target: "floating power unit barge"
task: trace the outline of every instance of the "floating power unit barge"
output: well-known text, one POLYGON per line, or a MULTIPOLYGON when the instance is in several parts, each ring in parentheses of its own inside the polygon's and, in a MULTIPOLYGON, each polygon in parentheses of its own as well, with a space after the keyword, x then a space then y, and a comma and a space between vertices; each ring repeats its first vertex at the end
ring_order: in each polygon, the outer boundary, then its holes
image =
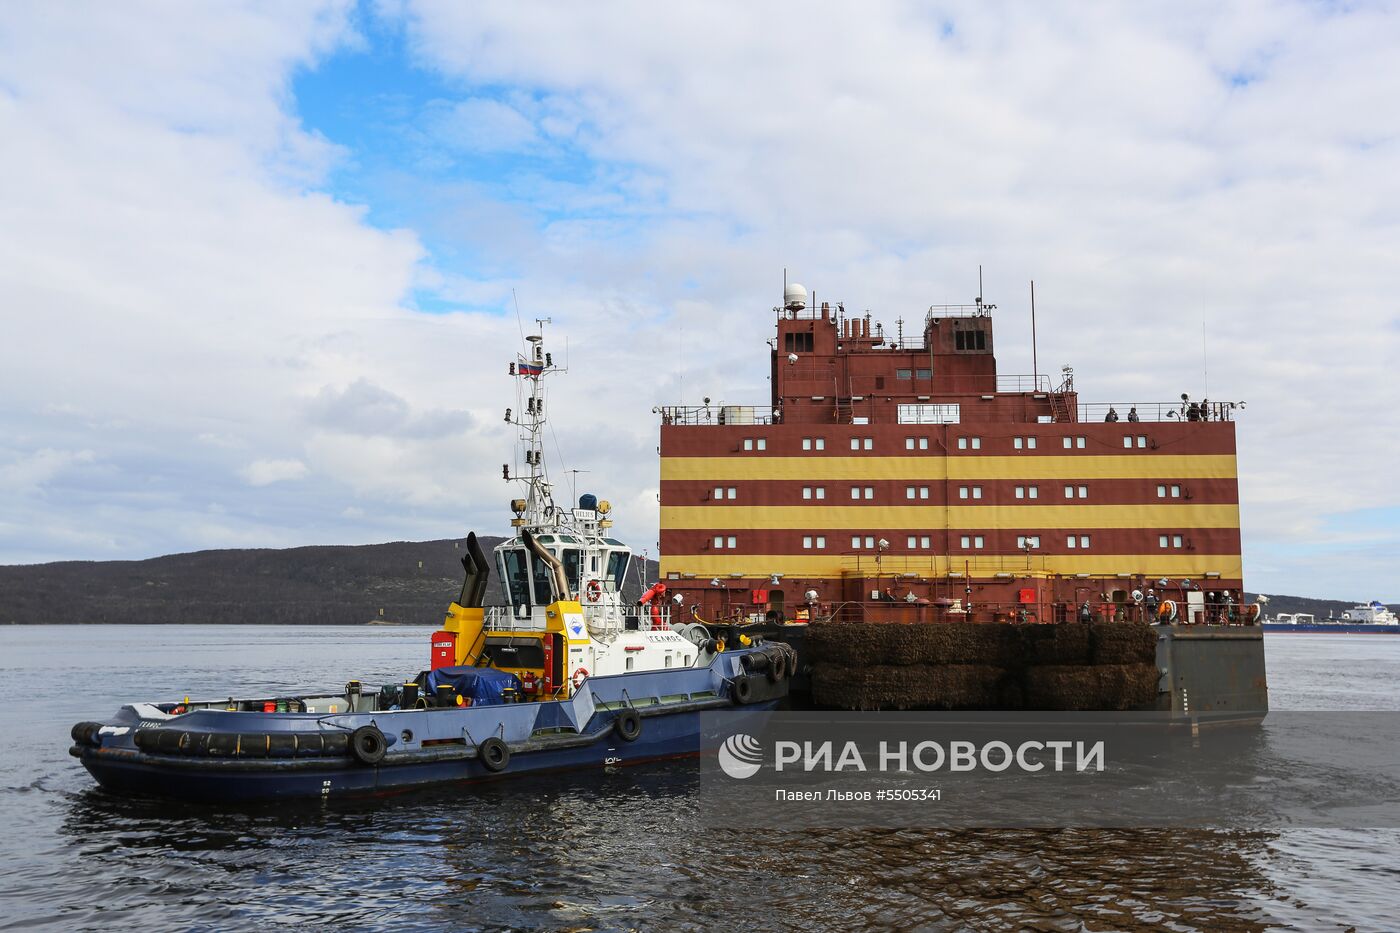
POLYGON ((763 406, 722 402, 660 408, 660 572, 673 601, 709 625, 777 627, 801 652, 802 622, 1017 624, 1134 621, 1153 624, 1160 681, 1154 707, 1191 717, 1257 719, 1268 709, 1259 607, 1242 605, 1243 580, 1234 417, 1244 403, 1213 401, 1082 403, 1069 366, 1054 380, 1044 374, 1002 375, 996 365, 992 304, 929 306, 917 337, 908 337, 903 319, 892 335, 867 314, 849 314, 840 303, 811 306, 801 285, 789 285, 775 314, 776 337, 770 344, 771 401, 763 406))

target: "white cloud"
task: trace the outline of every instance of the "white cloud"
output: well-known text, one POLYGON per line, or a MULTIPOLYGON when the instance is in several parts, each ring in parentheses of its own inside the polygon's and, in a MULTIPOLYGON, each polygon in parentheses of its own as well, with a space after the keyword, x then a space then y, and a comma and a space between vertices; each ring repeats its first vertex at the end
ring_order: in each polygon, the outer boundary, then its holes
MULTIPOLYGON (((0 407, 10 464, 29 464, 44 451, 90 452, 65 494, 8 498, 0 560, 140 555, 196 546, 366 541, 502 528, 500 463, 511 458, 501 409, 517 404, 503 371, 519 340, 514 320, 487 314, 420 315, 404 307, 419 286, 474 308, 507 308, 517 287, 525 320, 548 315, 556 353, 568 339, 571 372, 550 387, 555 430, 580 486, 618 503, 618 531, 641 545, 655 541, 656 404, 688 400, 767 401, 766 345, 784 265, 821 296, 915 323, 929 304, 970 299, 983 262, 1004 373, 1030 370, 1025 280, 1037 279, 1041 369, 1074 363, 1085 399, 1167 399, 1202 390, 1201 320, 1209 331, 1210 396, 1250 400, 1239 424, 1247 564, 1261 588, 1296 588, 1294 567, 1267 554, 1275 543, 1304 548, 1343 511, 1400 506, 1392 478, 1400 387, 1388 372, 1399 348, 1400 173, 1395 172, 1400 74, 1390 64, 1400 31, 1392 11, 1277 3, 1081 7, 887 4, 811 9, 779 4, 468 5, 428 2, 403 6, 421 63, 464 91, 429 111, 444 160, 554 145, 591 160, 589 171, 553 179, 538 165, 491 185, 398 177, 398 201, 421 205, 414 230, 376 230, 366 209, 328 196, 328 169, 353 155, 297 124, 289 76, 356 42, 344 3, 186 9, 161 5, 12 7, 0 21, 0 407), (317 481, 249 486, 258 463, 296 463, 317 481), (482 267, 433 267, 421 240, 457 245, 482 267)), ((1316 589, 1360 596, 1385 559, 1356 563, 1319 552, 1316 589)))
MULTIPOLYGON (((508 5, 474 7, 426 0, 411 5, 417 47, 427 64, 469 85, 510 86, 567 115, 576 143, 606 167, 641 180, 665 218, 631 225, 621 212, 549 225, 538 248, 602 304, 626 294, 632 314, 589 321, 600 342, 655 349, 667 378, 643 394, 649 403, 686 388, 764 401, 762 345, 782 266, 824 296, 916 323, 927 304, 970 299, 979 262, 987 266, 987 295, 998 304, 1001 371, 1030 371, 1025 282, 1037 279, 1041 368, 1074 363, 1085 400, 1156 400, 1203 392, 1203 356, 1209 363, 1210 397, 1251 401, 1239 424, 1247 567, 1270 565, 1252 585, 1357 594, 1370 588, 1359 566, 1327 556, 1306 584, 1272 569, 1271 546, 1303 547, 1342 511, 1400 506, 1394 479, 1400 384, 1389 376, 1400 342, 1392 296, 1400 289, 1400 174, 1395 173, 1400 73, 1390 66, 1400 22, 1388 8, 1335 8, 1296 3, 1094 7, 1042 4, 1007 12, 980 4, 828 6, 819 17, 780 3, 550 8, 549 15, 508 5), (676 301, 684 282, 698 282, 694 313, 676 301)), ((638 401, 619 414, 641 445, 653 430, 638 401)), ((1400 580, 1398 557, 1385 582, 1400 580)))
POLYGON ((299 460, 257 460, 245 467, 242 473, 247 482, 254 486, 265 486, 274 483, 300 479, 306 476, 308 472, 307 466, 299 460))

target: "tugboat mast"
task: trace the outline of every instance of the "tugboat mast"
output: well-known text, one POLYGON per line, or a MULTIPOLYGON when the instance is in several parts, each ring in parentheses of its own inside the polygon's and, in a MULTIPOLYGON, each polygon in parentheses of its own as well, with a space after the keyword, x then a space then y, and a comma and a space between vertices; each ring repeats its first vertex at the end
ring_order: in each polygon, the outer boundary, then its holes
POLYGON ((543 432, 547 421, 542 380, 545 375, 556 371, 551 354, 544 351, 542 329, 551 319, 535 319, 540 332, 526 337, 526 353, 511 365, 511 374, 521 380, 526 409, 518 417, 506 419, 520 429, 519 444, 523 450, 527 473, 512 476, 508 467, 504 470, 506 480, 525 483, 525 499, 513 501, 517 515, 512 525, 538 530, 558 525, 561 512, 555 505, 543 454, 543 432))

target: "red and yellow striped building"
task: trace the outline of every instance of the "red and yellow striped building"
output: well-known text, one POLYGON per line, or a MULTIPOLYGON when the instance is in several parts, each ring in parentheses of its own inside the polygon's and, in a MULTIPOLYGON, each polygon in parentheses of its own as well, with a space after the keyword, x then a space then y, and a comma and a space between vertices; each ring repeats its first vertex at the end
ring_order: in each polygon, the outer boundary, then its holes
POLYGON ((1162 599, 1179 599, 1189 590, 1241 592, 1242 571, 1233 405, 1208 404, 1199 411, 1182 404, 1112 406, 1120 420, 1105 421, 1110 405, 1081 405, 1070 373, 1055 387, 1046 376, 997 376, 991 314, 982 306, 932 307, 920 342, 886 339, 879 326, 825 306, 810 311, 796 299, 777 312, 777 338, 771 354, 772 401, 766 408, 728 405, 661 409, 661 575, 704 619, 822 615, 871 620, 1063 618, 1088 601, 1097 613, 1137 614, 1131 593, 1154 588, 1162 599))

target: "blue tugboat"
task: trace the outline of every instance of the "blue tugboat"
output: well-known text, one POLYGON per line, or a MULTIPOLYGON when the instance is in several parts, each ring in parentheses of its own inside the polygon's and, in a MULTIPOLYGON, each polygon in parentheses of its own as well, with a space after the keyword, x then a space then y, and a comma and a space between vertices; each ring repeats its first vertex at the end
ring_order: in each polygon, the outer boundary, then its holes
POLYGON ((441 630, 431 636, 430 667, 404 683, 369 687, 352 679, 341 692, 255 698, 130 704, 106 721, 75 724, 71 751, 104 787, 118 792, 220 802, 387 794, 430 785, 502 778, 533 772, 616 765, 698 754, 702 712, 774 708, 786 695, 797 657, 789 645, 744 637, 729 645, 700 621, 671 622, 671 609, 682 601, 656 582, 636 604, 625 601, 621 588, 633 558, 630 549, 611 536, 611 505, 589 494, 574 507, 556 503, 543 461, 545 402, 540 380, 557 371, 538 334, 509 371, 524 383, 525 411, 505 419, 519 429, 527 471, 507 480, 525 484, 524 497, 511 500, 513 536, 496 548, 495 562, 504 586, 505 606, 483 608, 490 568, 474 534, 468 536, 464 585, 441 630))

